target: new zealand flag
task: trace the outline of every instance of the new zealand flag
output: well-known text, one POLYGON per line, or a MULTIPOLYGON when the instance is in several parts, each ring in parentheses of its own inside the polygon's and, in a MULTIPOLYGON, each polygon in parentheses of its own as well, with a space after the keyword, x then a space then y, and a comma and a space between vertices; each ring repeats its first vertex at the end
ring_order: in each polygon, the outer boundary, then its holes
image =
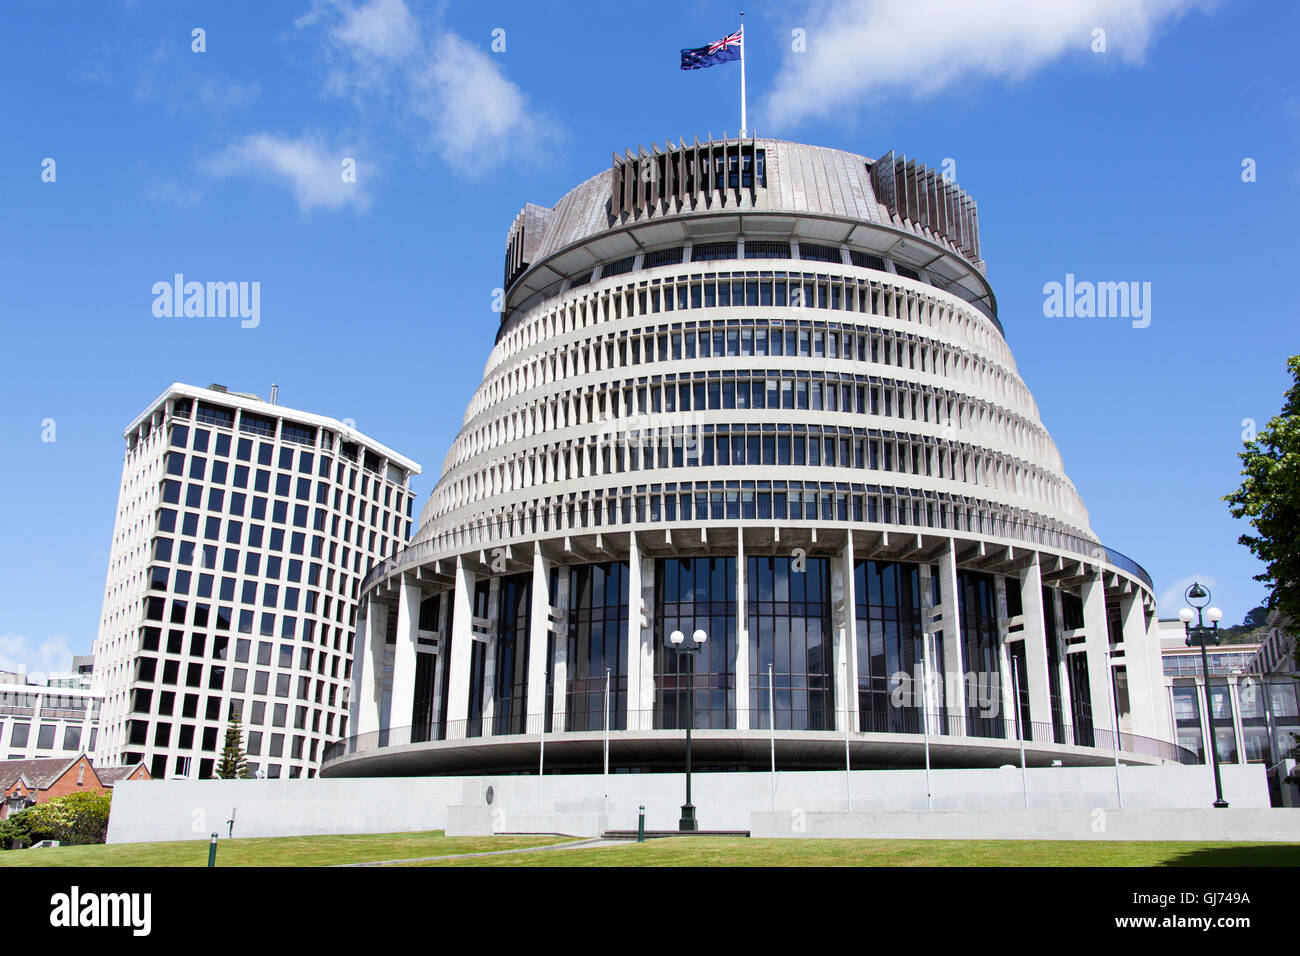
POLYGON ((704 47, 681 50, 681 69, 685 70, 706 68, 717 64, 740 59, 741 54, 742 35, 739 31, 704 47))

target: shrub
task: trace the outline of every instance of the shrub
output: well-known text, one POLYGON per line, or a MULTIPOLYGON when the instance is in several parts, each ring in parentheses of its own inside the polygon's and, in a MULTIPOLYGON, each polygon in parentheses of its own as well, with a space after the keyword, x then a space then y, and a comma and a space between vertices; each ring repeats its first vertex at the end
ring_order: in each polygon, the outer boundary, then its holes
POLYGON ((34 843, 44 839, 56 840, 63 844, 89 844, 105 842, 111 802, 111 791, 75 793, 56 798, 15 815, 13 819, 22 818, 18 825, 26 829, 28 842, 34 843))

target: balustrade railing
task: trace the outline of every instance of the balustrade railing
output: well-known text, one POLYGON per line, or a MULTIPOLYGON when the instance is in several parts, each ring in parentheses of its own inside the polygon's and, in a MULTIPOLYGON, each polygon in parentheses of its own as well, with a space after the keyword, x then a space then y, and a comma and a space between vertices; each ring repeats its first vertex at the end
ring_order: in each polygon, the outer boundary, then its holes
MULTIPOLYGON (((938 742, 953 739, 998 740, 1009 744, 1056 745, 1087 748, 1098 753, 1145 756, 1186 764, 1198 763, 1195 752, 1164 740, 1103 728, 1054 727, 1050 722, 1024 721, 943 710, 922 714, 918 708, 901 708, 885 712, 859 712, 850 739, 862 739, 864 735, 901 735, 917 737, 928 735, 938 742)), ((323 763, 347 756, 424 743, 503 739, 521 735, 602 734, 607 730, 603 715, 579 711, 552 715, 513 713, 376 730, 331 742, 324 748, 323 763)), ((670 703, 654 709, 610 712, 608 729, 611 739, 631 733, 684 730, 689 720, 694 731, 733 731, 744 734, 770 732, 773 718, 770 710, 698 707, 688 716, 685 707, 675 707, 670 703)), ((843 736, 843 712, 820 708, 804 709, 776 708, 775 730, 843 736)))

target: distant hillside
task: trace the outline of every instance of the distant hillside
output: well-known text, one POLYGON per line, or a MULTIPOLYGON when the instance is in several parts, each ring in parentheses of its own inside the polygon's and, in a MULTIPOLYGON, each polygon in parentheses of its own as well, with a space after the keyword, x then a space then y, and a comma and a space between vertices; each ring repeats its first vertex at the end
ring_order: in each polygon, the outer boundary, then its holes
POLYGON ((1222 644, 1248 644, 1262 642, 1267 636, 1268 630, 1266 626, 1253 627, 1245 624, 1219 629, 1222 644))

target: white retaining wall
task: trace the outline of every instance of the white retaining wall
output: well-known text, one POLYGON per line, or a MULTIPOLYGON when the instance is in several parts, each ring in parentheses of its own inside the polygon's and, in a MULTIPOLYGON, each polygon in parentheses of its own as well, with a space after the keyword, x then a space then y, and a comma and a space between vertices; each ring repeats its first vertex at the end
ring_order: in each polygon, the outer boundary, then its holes
POLYGON ((863 811, 851 813, 757 812, 751 815, 751 836, 767 838, 1055 840, 1112 840, 1300 842, 1300 809, 1209 808, 1185 809, 940 811, 863 811))
MULTIPOLYGON (((233 812, 235 837, 398 832, 448 828, 448 807, 488 807, 487 790, 492 787, 491 818, 494 832, 560 832, 553 823, 578 828, 584 836, 601 815, 611 829, 636 829, 638 805, 645 805, 648 829, 676 829, 684 794, 683 774, 548 775, 539 783, 538 776, 358 778, 210 781, 124 781, 115 786, 108 843, 206 839, 215 831, 225 838, 233 812)), ((753 812, 840 813, 848 809, 844 772, 778 772, 774 800, 772 774, 758 772, 694 773, 693 796, 701 829, 750 830, 753 812)), ((1174 765, 1120 768, 1125 809, 1209 808, 1215 796, 1210 767, 1174 765)), ((1022 776, 1019 768, 936 770, 930 773, 934 810, 1024 810, 1022 776)), ((1027 774, 1030 808, 1037 810, 1112 810, 1118 808, 1114 767, 1030 769, 1027 774)), ((851 776, 852 811, 926 811, 926 773, 921 770, 855 771, 851 776)), ((1269 807, 1264 767, 1252 764, 1223 766, 1224 795, 1234 809, 1269 807)))

